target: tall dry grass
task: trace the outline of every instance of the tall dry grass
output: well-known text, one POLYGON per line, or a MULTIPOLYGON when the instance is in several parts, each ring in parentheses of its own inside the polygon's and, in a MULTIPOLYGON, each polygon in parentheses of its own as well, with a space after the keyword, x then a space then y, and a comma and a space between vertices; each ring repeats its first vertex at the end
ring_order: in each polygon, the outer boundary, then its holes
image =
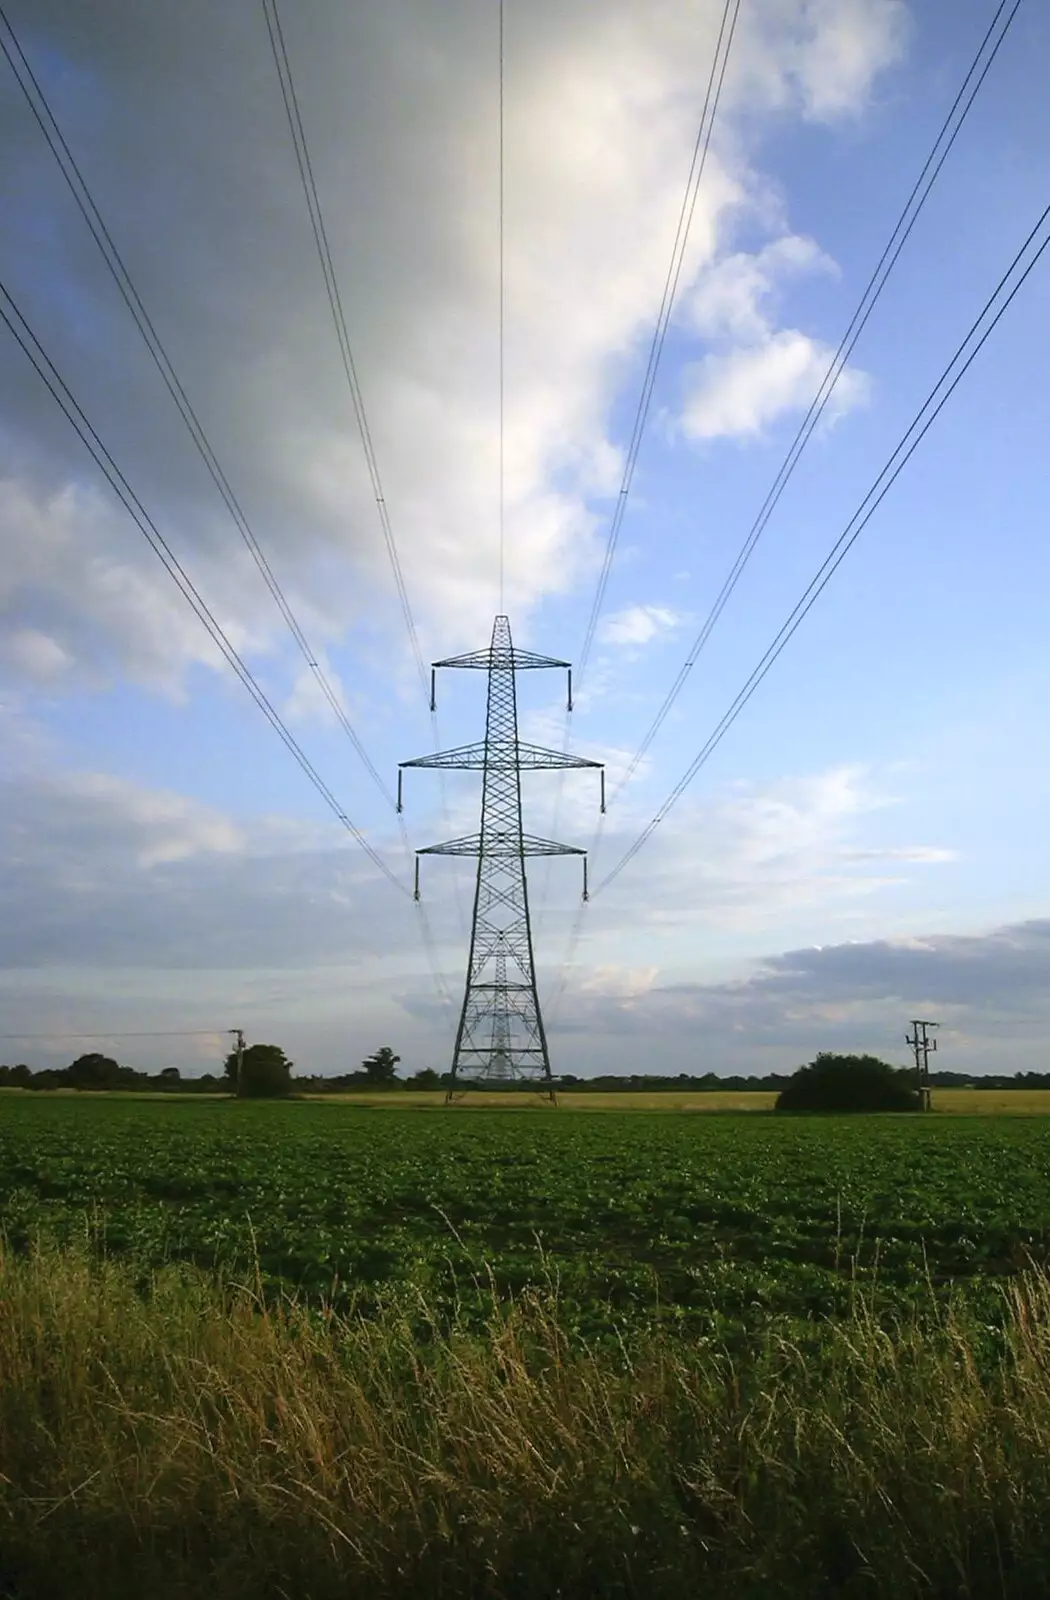
POLYGON ((561 1334, 554 1290, 509 1308, 494 1304, 486 1336, 430 1324, 424 1303, 404 1302, 371 1319, 316 1316, 287 1301, 267 1304, 258 1290, 171 1267, 145 1280, 87 1249, 40 1248, 0 1262, 0 1595, 43 1597, 294 1597, 614 1597, 977 1596, 1050 1595, 1050 1278, 1033 1272, 1011 1286, 1002 1334, 936 1308, 888 1332, 858 1299, 852 1317, 792 1340, 773 1332, 744 1360, 667 1334, 633 1350, 581 1350, 561 1334))

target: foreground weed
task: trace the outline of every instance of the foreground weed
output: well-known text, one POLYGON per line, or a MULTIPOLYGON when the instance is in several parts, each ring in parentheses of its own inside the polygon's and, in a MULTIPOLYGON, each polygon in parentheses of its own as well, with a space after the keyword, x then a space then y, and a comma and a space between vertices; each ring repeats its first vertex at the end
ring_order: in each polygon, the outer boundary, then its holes
POLYGON ((246 1283, 173 1266, 144 1276, 85 1247, 42 1245, 0 1262, 0 1590, 25 1600, 67 1591, 84 1597, 179 1596, 488 1596, 517 1600, 558 1595, 782 1597, 837 1595, 1033 1597, 1050 1593, 1050 1450, 1050 1279, 1033 1268, 1004 1289, 1000 1332, 938 1298, 891 1327, 860 1291, 846 1319, 788 1333, 772 1324, 746 1355, 666 1331, 624 1347, 590 1346, 565 1330, 556 1293, 526 1291, 512 1306, 492 1297, 486 1326, 447 1324, 414 1288, 368 1315, 332 1313, 246 1283))

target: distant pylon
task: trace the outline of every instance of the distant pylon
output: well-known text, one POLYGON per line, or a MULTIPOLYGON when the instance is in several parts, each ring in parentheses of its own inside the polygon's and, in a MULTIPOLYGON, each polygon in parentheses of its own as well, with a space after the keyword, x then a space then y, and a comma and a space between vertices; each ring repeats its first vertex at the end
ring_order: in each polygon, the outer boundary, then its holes
POLYGON ((913 1031, 911 1035, 906 1035, 906 1041, 914 1051, 916 1067, 916 1079, 922 1110, 930 1111, 930 1098, 928 1058, 930 1051, 937 1051, 937 1039, 930 1036, 929 1030, 939 1027, 939 1023, 925 1019, 913 1019, 911 1025, 913 1031))
POLYGON ((583 894, 587 895, 586 850, 524 833, 522 824, 521 771, 592 767, 601 773, 601 807, 605 805, 604 764, 519 741, 517 724, 516 673, 530 669, 561 668, 567 670, 569 705, 571 710, 571 665, 567 662, 514 648, 507 616, 497 615, 489 648, 435 662, 432 669, 431 701, 434 706, 437 667, 480 669, 489 675, 485 741, 400 763, 398 786, 398 810, 402 803, 403 769, 410 767, 481 770, 483 779, 480 832, 416 851, 416 891, 418 895, 420 855, 478 856, 473 922, 464 997, 454 1048, 449 1096, 465 1084, 534 1078, 553 1098, 553 1079, 537 990, 525 863, 525 856, 577 855, 583 858, 583 894))

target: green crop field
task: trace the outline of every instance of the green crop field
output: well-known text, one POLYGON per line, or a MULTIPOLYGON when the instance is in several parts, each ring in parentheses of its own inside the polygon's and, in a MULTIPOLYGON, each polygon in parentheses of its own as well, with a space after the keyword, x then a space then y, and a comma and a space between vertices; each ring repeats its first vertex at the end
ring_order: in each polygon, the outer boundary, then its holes
POLYGON ((858 1281, 896 1307, 951 1284, 991 1307, 997 1280, 1046 1254, 1050 1238, 1050 1121, 1032 1117, 776 1118, 746 1114, 666 1116, 606 1110, 599 1116, 475 1109, 469 1115, 310 1102, 276 1104, 15 1095, 0 1097, 0 1226, 16 1249, 39 1231, 66 1239, 90 1226, 113 1252, 150 1267, 175 1259, 262 1273, 264 1281, 340 1307, 378 1301, 399 1287, 420 1286, 431 1304, 484 1303, 493 1288, 511 1294, 534 1282, 556 1282, 567 1327, 592 1336, 666 1320, 724 1336, 773 1315, 804 1318, 842 1313, 858 1281))
POLYGON ((1050 1118, 1034 1115, 927 1115, 781 1118, 758 1109, 705 1112, 655 1096, 598 1104, 438 1107, 412 1100, 241 1102, 218 1097, 0 1094, 0 1595, 41 1600, 64 1591, 92 1600, 182 1600, 187 1593, 413 1600, 418 1593, 525 1600, 717 1594, 731 1600, 872 1594, 907 1599, 1050 1596, 1045 1509, 1050 1493, 1050 1118))

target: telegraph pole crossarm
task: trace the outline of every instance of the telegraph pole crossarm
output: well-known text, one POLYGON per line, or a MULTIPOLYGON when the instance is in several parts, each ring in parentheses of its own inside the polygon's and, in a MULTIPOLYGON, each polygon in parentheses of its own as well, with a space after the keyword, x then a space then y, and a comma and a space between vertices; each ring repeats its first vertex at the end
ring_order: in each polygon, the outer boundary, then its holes
POLYGON ((929 1030, 939 1028, 939 1023, 926 1019, 913 1019, 911 1023, 912 1033, 906 1036, 906 1043, 914 1050, 917 1086, 923 1110, 930 1111, 931 1092, 929 1085, 928 1055, 937 1050, 937 1039, 930 1036, 929 1030))
POLYGON ((239 1096, 243 1093, 242 1076, 243 1060, 245 1048, 244 1031, 240 1028, 231 1028, 226 1031, 236 1038, 235 1091, 235 1095, 239 1096))

